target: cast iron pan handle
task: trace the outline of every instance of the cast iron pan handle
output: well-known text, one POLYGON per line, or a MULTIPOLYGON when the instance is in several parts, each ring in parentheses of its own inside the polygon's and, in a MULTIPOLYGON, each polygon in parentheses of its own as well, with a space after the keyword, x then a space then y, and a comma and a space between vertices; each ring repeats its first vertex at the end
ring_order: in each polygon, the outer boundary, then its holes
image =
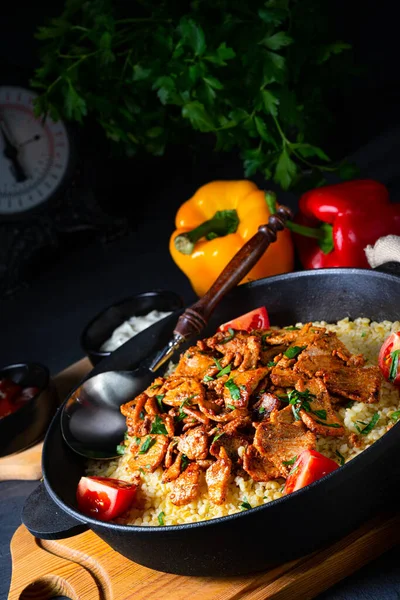
POLYGON ((47 492, 42 482, 29 496, 24 505, 22 513, 22 521, 32 535, 41 539, 46 539, 50 540, 63 539, 77 535, 89 529, 86 524, 77 520, 70 516, 63 510, 59 509, 47 492))
POLYGON ((284 206, 280 206, 275 214, 270 216, 268 223, 260 226, 257 233, 239 250, 225 268, 211 287, 203 297, 189 308, 181 315, 173 333, 186 339, 201 332, 206 325, 209 317, 217 305, 227 292, 236 287, 258 261, 271 243, 277 239, 277 232, 284 229, 287 219, 293 219, 292 211, 284 206))

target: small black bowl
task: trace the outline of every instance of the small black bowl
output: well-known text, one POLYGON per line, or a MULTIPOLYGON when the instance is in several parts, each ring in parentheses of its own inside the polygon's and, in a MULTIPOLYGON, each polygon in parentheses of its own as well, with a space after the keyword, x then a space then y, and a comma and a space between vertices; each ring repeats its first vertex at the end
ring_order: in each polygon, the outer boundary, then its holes
POLYGON ((0 457, 18 452, 40 440, 44 435, 49 424, 57 409, 58 403, 58 396, 48 370, 45 366, 37 363, 21 363, 0 368, 0 379, 4 378, 9 379, 24 387, 34 386, 39 388, 37 393, 24 403, 19 409, 5 417, 0 418, 0 457))
POLYGON ((82 348, 91 361, 92 365, 96 365, 101 360, 109 356, 112 351, 104 351, 100 350, 103 343, 110 338, 115 329, 132 316, 142 316, 154 310, 165 312, 170 311, 174 312, 183 307, 183 301, 181 297, 172 291, 164 290, 155 290, 141 293, 134 295, 108 307, 95 316, 82 331, 80 343, 82 348))

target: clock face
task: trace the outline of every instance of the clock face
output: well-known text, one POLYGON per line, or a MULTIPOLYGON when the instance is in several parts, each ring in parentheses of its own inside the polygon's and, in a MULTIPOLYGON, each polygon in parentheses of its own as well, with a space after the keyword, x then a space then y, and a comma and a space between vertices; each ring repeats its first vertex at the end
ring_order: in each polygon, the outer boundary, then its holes
POLYGON ((66 128, 61 121, 55 122, 47 116, 45 121, 35 117, 33 110, 33 102, 37 94, 22 87, 0 86, 0 216, 22 215, 26 212, 38 207, 52 197, 65 178, 70 156, 70 144, 66 128))

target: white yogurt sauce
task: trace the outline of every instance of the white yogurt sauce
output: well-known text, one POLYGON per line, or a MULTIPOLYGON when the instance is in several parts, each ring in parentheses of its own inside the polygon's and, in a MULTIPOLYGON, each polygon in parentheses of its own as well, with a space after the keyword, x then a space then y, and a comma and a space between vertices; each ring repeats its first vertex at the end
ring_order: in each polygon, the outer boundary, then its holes
POLYGON ((154 323, 171 314, 171 312, 165 312, 154 310, 145 315, 139 316, 134 316, 130 318, 114 330, 111 337, 103 343, 100 349, 102 351, 112 352, 113 351, 133 337, 154 323))

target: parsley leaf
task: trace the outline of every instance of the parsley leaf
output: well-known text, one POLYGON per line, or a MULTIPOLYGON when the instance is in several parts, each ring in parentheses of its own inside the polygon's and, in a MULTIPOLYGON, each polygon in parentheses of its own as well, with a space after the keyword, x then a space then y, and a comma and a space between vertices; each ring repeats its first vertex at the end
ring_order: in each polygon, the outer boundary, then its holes
POLYGON ((156 415, 150 431, 151 434, 157 434, 168 435, 166 427, 162 419, 159 415, 156 415))
POLYGON ((243 501, 240 505, 240 508, 243 510, 248 510, 252 508, 251 504, 248 501, 246 497, 245 498, 244 496, 243 501))
POLYGON ((297 456, 295 456, 291 459, 286 461, 282 461, 282 464, 286 466, 290 466, 294 464, 296 462, 297 458, 297 456))
POLYGON ((233 379, 230 379, 224 383, 225 387, 228 388, 230 395, 233 400, 240 400, 241 396, 239 387, 235 384, 233 379))
POLYGON ((284 356, 290 359, 292 359, 299 355, 306 347, 307 346, 292 346, 294 347, 290 347, 284 352, 284 356))
POLYGON ((391 383, 392 382, 396 379, 398 373, 399 367, 399 365, 400 349, 391 352, 390 356, 392 360, 391 361, 391 362, 388 379, 391 383))
POLYGON ((126 450, 126 449, 125 445, 118 445, 117 444, 116 449, 117 454, 122 455, 124 455, 126 450))
POLYGON ((366 435, 371 432, 379 420, 380 416, 378 412, 376 412, 373 416, 370 422, 363 427, 362 429, 357 425, 355 423, 355 427, 360 434, 362 435, 366 435))
POLYGON ((138 454, 143 454, 147 453, 150 448, 156 443, 156 439, 155 437, 153 438, 149 436, 148 436, 143 443, 139 450, 138 454))
POLYGON ((165 525, 164 516, 165 518, 165 514, 162 510, 158 515, 158 521, 160 526, 164 526, 165 525))
POLYGON ((337 450, 336 450, 335 454, 338 456, 339 460, 339 465, 342 466, 345 464, 345 459, 343 455, 337 450))
POLYGON ((400 410, 394 412, 390 415, 390 419, 395 423, 400 419, 400 410))
POLYGON ((161 394, 159 395, 155 395, 155 397, 157 401, 160 411, 163 412, 165 411, 165 408, 163 403, 163 399, 165 396, 165 394, 161 394))

